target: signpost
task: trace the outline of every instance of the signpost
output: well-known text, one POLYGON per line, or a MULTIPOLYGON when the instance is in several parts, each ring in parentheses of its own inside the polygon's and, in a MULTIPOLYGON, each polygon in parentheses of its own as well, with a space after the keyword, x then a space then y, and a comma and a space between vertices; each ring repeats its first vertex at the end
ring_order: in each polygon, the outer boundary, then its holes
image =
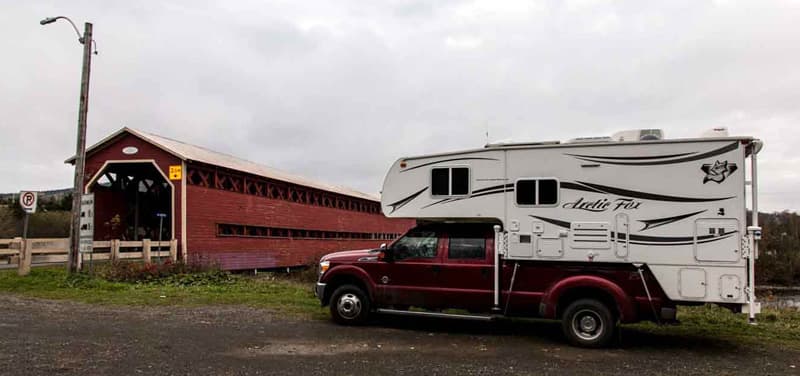
POLYGON ((37 192, 29 191, 21 191, 19 201, 22 208, 26 214, 32 214, 36 212, 38 201, 38 196, 37 192))
POLYGON ((29 219, 30 214, 32 214, 36 212, 38 201, 38 196, 36 192, 30 191, 20 191, 20 197, 19 201, 21 207, 25 213, 24 219, 23 230, 23 240, 27 239, 27 235, 29 219))
POLYGON ((26 275, 29 269, 22 265, 30 265, 30 260, 27 259, 31 256, 27 248, 28 244, 27 240, 27 236, 29 220, 30 215, 36 212, 38 201, 38 197, 37 192, 29 191, 20 191, 19 201, 20 205, 25 214, 23 222, 23 239, 20 251, 19 271, 20 275, 26 275))
POLYGON ((162 237, 163 221, 164 219, 167 215, 164 213, 157 213, 156 216, 159 217, 159 230, 158 237, 159 241, 158 246, 158 262, 161 263, 161 247, 162 237))
POLYGON ((91 272, 93 257, 94 221, 94 205, 95 199, 94 194, 85 194, 81 196, 80 217, 79 223, 80 227, 79 236, 79 249, 81 260, 83 259, 83 254, 88 253, 89 255, 89 267, 91 272))

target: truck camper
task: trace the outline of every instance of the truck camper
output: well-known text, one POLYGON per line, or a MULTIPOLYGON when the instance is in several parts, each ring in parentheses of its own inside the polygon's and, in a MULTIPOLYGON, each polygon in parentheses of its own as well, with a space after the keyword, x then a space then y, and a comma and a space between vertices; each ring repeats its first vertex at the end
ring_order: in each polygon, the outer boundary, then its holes
POLYGON ((487 321, 502 316, 537 317, 561 320, 565 336, 573 345, 593 347, 609 345, 618 324, 646 320, 661 322, 675 321, 677 306, 713 303, 747 314, 752 323, 761 308, 754 295, 754 263, 761 234, 757 217, 757 155, 763 144, 753 137, 730 137, 724 129, 707 133, 702 138, 665 139, 661 130, 650 129, 620 132, 611 137, 578 138, 565 142, 503 143, 472 150, 401 158, 391 166, 384 181, 381 202, 386 217, 417 219, 418 226, 388 245, 375 250, 341 252, 324 256, 320 263, 320 275, 315 291, 324 306, 329 304, 334 321, 346 324, 363 323, 370 313, 451 317, 487 321), (445 308, 467 309, 471 314, 442 313, 445 308), (750 224, 747 220, 748 208, 753 213, 750 224), (412 305, 426 310, 408 310, 412 305))

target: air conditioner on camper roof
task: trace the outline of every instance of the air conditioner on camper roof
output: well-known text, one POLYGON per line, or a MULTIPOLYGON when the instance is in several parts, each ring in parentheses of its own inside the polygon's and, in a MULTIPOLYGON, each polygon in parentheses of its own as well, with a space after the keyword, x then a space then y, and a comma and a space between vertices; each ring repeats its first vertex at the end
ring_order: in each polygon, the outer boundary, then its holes
POLYGON ((664 139, 663 132, 661 129, 637 129, 635 130, 629 130, 617 132, 613 134, 611 138, 616 141, 624 142, 625 141, 645 141, 660 140, 664 139))

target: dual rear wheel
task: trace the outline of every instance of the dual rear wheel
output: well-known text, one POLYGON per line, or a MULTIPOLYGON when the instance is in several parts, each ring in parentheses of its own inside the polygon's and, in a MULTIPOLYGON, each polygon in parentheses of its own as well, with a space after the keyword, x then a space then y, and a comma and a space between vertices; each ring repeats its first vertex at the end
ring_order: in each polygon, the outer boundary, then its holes
POLYGON ((594 299, 579 299, 569 304, 563 312, 562 319, 562 328, 565 336, 570 343, 574 346, 595 348, 608 346, 613 340, 617 325, 617 319, 609 307, 602 302, 594 299))

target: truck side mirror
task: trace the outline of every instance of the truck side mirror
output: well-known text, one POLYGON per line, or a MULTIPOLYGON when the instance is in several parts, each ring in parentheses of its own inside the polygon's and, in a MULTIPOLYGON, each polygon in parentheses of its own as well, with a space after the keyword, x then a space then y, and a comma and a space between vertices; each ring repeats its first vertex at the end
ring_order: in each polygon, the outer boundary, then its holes
POLYGON ((382 245, 379 253, 378 254, 377 259, 378 261, 391 262, 393 259, 393 254, 391 249, 385 246, 385 245, 386 244, 382 245))

